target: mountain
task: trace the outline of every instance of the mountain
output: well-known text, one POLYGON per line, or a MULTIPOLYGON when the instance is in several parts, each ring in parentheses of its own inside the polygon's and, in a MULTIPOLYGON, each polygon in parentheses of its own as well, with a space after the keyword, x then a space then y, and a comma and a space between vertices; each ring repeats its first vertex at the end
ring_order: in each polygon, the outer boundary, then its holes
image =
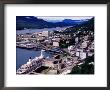
POLYGON ((94 31, 94 17, 90 19, 79 24, 72 27, 67 28, 65 31, 66 32, 74 32, 78 30, 83 30, 84 31, 89 30, 90 31, 94 31))
POLYGON ((45 21, 41 19, 37 19, 36 17, 31 16, 27 17, 29 16, 17 16, 16 19, 16 30, 20 30, 25 28, 29 28, 27 29, 32 28, 41 28, 50 27, 48 26, 52 24, 48 22, 48 23, 45 21))
POLYGON ((26 28, 27 29, 33 29, 33 28, 38 29, 47 28, 60 27, 69 26, 73 26, 81 23, 84 21, 78 20, 76 20, 66 19, 62 21, 58 22, 49 22, 42 19, 38 19, 37 17, 31 16, 16 16, 16 30, 22 30, 26 28))
POLYGON ((82 20, 74 20, 68 19, 64 19, 63 21, 64 23, 73 24, 77 24, 75 23, 79 24, 83 22, 82 20))

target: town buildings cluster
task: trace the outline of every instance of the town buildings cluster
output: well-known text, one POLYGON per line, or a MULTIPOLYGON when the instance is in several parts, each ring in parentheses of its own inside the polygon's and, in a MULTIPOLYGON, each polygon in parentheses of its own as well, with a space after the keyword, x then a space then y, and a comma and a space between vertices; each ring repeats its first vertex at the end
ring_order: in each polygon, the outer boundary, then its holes
MULTIPOLYGON (((17 74, 66 74, 70 73, 74 66, 82 64, 86 58, 94 55, 94 32, 89 30, 84 31, 82 30, 78 30, 73 33, 64 33, 64 30, 59 30, 59 32, 49 31, 44 31, 32 33, 21 34, 17 34, 16 37, 16 46, 20 48, 33 49, 35 50, 40 49, 41 51, 41 55, 38 57, 36 57, 33 59, 30 58, 28 62, 24 65, 23 65, 17 70, 17 74), (47 52, 52 53, 53 57, 52 58, 46 57, 44 57, 45 52, 47 52), (43 69, 41 71, 40 67, 41 68, 43 69), (44 68, 45 67, 47 68, 44 68), (40 70, 40 73, 39 71, 40 70)), ((95 63, 93 62, 92 62, 93 64, 95 63)), ((28 56, 30 57, 32 56, 28 56)))

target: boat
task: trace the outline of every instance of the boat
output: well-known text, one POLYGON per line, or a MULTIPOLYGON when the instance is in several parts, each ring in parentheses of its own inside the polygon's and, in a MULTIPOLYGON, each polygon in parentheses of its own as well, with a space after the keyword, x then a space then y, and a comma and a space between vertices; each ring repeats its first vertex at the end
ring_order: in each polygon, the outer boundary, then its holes
POLYGON ((34 59, 29 58, 29 61, 25 64, 24 64, 18 69, 16 73, 19 74, 28 74, 32 72, 33 70, 37 70, 36 69, 41 67, 42 66, 42 62, 44 57, 43 52, 46 50, 41 50, 41 55, 39 57, 35 57, 34 59))

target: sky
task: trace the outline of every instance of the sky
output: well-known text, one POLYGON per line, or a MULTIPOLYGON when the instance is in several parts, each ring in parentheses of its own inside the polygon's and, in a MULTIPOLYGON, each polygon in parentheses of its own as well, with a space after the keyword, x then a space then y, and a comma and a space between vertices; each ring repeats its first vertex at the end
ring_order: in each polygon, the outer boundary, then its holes
POLYGON ((54 17, 56 16, 36 16, 37 18, 42 19, 46 21, 48 21, 52 22, 53 21, 54 22, 61 21, 65 19, 80 20, 92 19, 91 18, 93 17, 91 16, 76 16, 78 17, 72 16, 74 17, 70 16, 69 17, 65 16, 67 17, 59 16, 54 17))

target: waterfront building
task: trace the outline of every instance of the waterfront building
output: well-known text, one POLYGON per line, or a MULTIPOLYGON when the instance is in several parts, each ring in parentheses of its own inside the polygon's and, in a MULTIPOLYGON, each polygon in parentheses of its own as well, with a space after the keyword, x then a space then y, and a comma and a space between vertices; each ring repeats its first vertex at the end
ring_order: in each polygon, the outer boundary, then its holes
POLYGON ((26 44, 26 47, 29 48, 35 48, 36 46, 36 45, 32 43, 30 43, 26 44))
POLYGON ((31 38, 32 34, 28 33, 30 34, 24 34, 20 36, 23 38, 31 38))
POLYGON ((45 59, 43 62, 43 66, 50 67, 54 69, 54 70, 61 69, 61 63, 62 65, 61 60, 62 59, 56 59, 50 58, 52 59, 45 59))
POLYGON ((43 65, 47 67, 52 68, 52 70, 60 70, 64 68, 65 67, 64 60, 61 59, 60 55, 56 55, 54 56, 52 57, 54 58, 47 58, 43 61, 43 65))
POLYGON ((52 60, 48 59, 45 59, 43 63, 44 66, 50 67, 54 68, 53 60, 51 59, 52 60))

